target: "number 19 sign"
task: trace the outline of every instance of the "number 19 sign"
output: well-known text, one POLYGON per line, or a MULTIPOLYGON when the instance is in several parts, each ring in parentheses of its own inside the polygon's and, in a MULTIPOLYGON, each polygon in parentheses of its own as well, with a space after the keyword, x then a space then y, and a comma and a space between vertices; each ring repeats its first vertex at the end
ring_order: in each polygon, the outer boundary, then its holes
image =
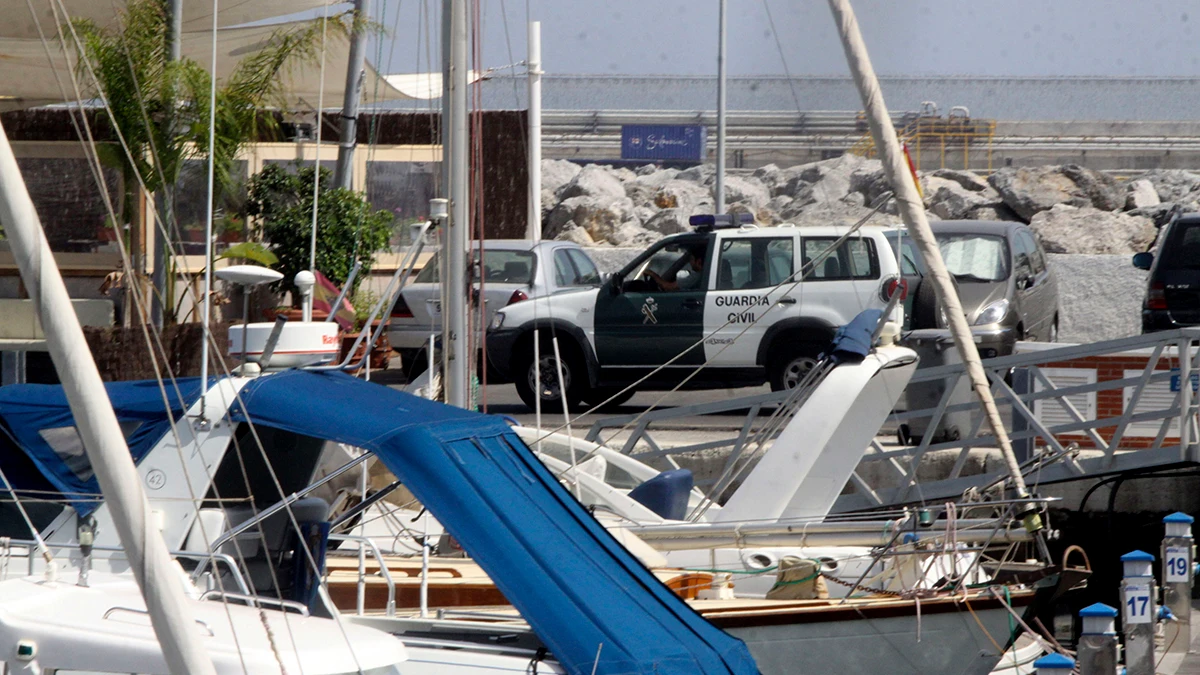
POLYGON ((1178 546, 1168 546, 1165 552, 1165 575, 1164 582, 1169 583, 1182 582, 1187 583, 1190 579, 1190 575, 1189 552, 1188 547, 1178 546))
POLYGON ((1126 583, 1123 588, 1123 623, 1128 624, 1148 624, 1153 622, 1154 608, 1151 595, 1151 584, 1147 582, 1138 582, 1126 583))

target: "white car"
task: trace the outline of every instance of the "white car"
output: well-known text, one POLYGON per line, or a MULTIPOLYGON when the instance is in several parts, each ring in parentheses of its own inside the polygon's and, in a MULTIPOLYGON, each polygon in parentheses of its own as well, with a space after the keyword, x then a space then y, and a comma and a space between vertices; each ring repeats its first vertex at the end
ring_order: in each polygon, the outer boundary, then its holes
MULTIPOLYGON (((602 280, 595 264, 584 250, 576 244, 562 241, 502 240, 487 240, 481 257, 478 240, 472 244, 477 277, 482 276, 482 283, 474 282, 473 301, 478 302, 481 288, 489 322, 497 309, 530 299, 574 289, 598 287, 602 280)), ((391 313, 388 338, 392 347, 400 352, 406 373, 411 377, 425 369, 425 355, 431 335, 440 336, 442 330, 441 295, 438 260, 436 255, 402 291, 391 313)))
MULTIPOLYGON (((883 309, 900 284, 897 262, 885 238, 892 228, 864 227, 834 247, 848 230, 844 227, 707 226, 662 239, 598 287, 557 294, 497 310, 488 330, 487 345, 491 381, 513 381, 524 402, 532 408, 539 391, 544 409, 562 408, 551 337, 558 336, 568 406, 600 403, 649 373, 651 377, 636 387, 643 390, 669 389, 681 384, 690 389, 756 386, 768 381, 777 390, 794 387, 830 343, 835 331, 865 309, 883 309), (540 328, 541 386, 536 382, 533 361, 533 329, 540 328)), ((897 306, 893 320, 902 321, 902 309, 897 306)), ((628 399, 631 390, 609 405, 628 399)))

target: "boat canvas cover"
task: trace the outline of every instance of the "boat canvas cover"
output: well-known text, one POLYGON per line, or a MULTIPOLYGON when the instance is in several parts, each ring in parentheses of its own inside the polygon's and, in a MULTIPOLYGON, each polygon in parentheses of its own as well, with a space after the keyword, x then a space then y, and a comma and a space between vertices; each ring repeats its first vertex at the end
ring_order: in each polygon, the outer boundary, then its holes
POLYGON ((290 371, 259 378, 246 386, 230 414, 233 419, 353 445, 375 453, 491 577, 568 672, 608 674, 738 674, 758 672, 745 644, 710 624, 664 586, 581 506, 501 419, 440 404, 341 374, 290 371))
MULTIPOLYGON (((21 384, 0 387, 0 417, 3 421, 3 430, 32 461, 49 482, 65 496, 82 517, 95 510, 100 489, 79 437, 63 388, 58 385, 21 384)), ((172 421, 180 418, 199 397, 199 377, 176 380, 176 385, 166 384, 165 389, 156 381, 106 383, 105 387, 135 463, 139 462, 169 430, 172 421)))

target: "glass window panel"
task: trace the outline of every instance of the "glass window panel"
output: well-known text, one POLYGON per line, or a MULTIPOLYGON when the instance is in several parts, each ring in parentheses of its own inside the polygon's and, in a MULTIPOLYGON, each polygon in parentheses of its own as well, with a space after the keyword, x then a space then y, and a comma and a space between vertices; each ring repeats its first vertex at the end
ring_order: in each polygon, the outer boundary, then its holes
POLYGON ((568 257, 565 249, 559 249, 554 252, 554 263, 556 286, 569 286, 577 284, 577 275, 573 265, 568 257))
MULTIPOLYGON (((185 254, 203 254, 205 222, 207 217, 207 196, 208 168, 205 160, 187 160, 183 165, 177 183, 174 210, 178 230, 175 236, 185 254)), ((243 213, 246 197, 245 185, 248 178, 249 164, 243 160, 237 160, 232 170, 238 186, 231 194, 225 196, 214 211, 214 234, 224 243, 242 241, 245 224, 240 214, 243 213)))
MULTIPOLYGON (((90 480, 94 475, 94 471, 87 456, 82 440, 75 426, 43 429, 38 433, 75 476, 84 481, 90 480)), ((119 425, 126 440, 141 426, 142 422, 138 421, 120 421, 119 425)))
POLYGON ((814 280, 857 279, 869 279, 876 278, 880 275, 876 251, 872 240, 859 238, 847 240, 829 255, 824 255, 836 242, 838 238, 812 237, 805 237, 802 244, 803 264, 807 266, 812 265, 811 270, 804 278, 814 280))
POLYGON ((574 264, 577 272, 577 284, 582 285, 598 285, 600 282, 600 274, 594 263, 583 251, 576 249, 567 249, 567 253, 574 264))
POLYGON ((387 210, 394 213, 392 247, 397 250, 412 244, 413 226, 428 221, 429 201, 438 196, 436 191, 441 168, 438 162, 368 161, 366 165, 366 188, 367 198, 374 210, 387 210))
MULTIPOLYGON (((97 185, 88 160, 83 158, 25 158, 16 160, 44 229, 52 251, 66 252, 118 252, 116 229, 111 222, 101 189, 97 185)), ((119 170, 105 167, 102 173, 112 206, 119 218, 122 201, 123 183, 119 170)))

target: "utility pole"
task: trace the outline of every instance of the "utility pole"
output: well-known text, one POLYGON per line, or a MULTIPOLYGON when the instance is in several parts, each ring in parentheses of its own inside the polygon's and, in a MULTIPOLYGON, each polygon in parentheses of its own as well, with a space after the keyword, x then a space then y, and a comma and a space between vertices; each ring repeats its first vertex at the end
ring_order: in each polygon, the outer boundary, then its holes
POLYGON ((446 362, 443 383, 447 404, 465 408, 470 405, 469 367, 472 355, 469 345, 471 336, 467 335, 468 251, 470 239, 467 168, 468 148, 467 91, 468 72, 467 49, 468 32, 465 0, 444 0, 443 52, 445 56, 443 76, 444 85, 443 108, 443 160, 450 202, 450 217, 445 226, 445 245, 442 258, 446 300, 443 309, 443 346, 446 362))
MULTIPOLYGON (((168 186, 164 181, 155 200, 157 217, 150 220, 157 226, 153 229, 154 244, 152 280, 153 290, 151 301, 151 321, 154 326, 162 328, 164 320, 163 301, 166 295, 166 278, 170 248, 169 239, 174 233, 174 208, 173 191, 175 186, 168 186)), ((168 15, 167 64, 178 62, 181 56, 182 0, 166 0, 166 8, 168 15)), ((138 283, 137 279, 145 268, 142 241, 131 242, 135 258, 131 283, 138 283)), ((174 134, 175 101, 173 95, 167 113, 168 134, 174 134)), ((131 229, 136 233, 141 224, 132 224, 131 229)), ((127 302, 126 316, 132 305, 127 302)), ((134 239, 142 239, 135 234, 134 239)))
POLYGON ((366 32, 370 9, 370 0, 354 0, 354 24, 351 39, 340 128, 340 138, 334 178, 334 187, 350 189, 352 185, 354 154, 356 143, 358 109, 364 77, 366 41, 366 32))
POLYGON ((719 0, 718 78, 717 123, 717 148, 715 185, 715 213, 720 214, 725 213, 725 196, 724 191, 726 164, 726 18, 726 0, 719 0))
POLYGON ((536 241, 541 240, 541 122, 541 80, 542 76, 540 22, 530 22, 528 29, 528 52, 527 61, 528 83, 528 158, 529 194, 526 238, 536 241))

